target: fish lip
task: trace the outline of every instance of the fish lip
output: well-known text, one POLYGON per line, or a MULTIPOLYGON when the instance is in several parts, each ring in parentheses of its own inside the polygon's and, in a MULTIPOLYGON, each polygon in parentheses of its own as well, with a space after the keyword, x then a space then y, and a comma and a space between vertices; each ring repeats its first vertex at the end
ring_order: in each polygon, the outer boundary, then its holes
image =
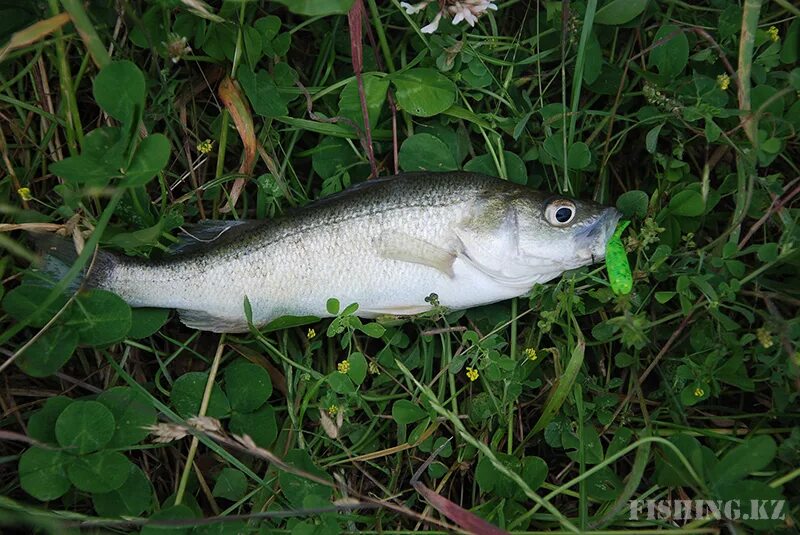
POLYGON ((617 225, 623 214, 615 208, 609 207, 602 211, 598 217, 593 221, 577 231, 575 235, 575 240, 578 246, 578 250, 585 251, 586 257, 595 261, 604 258, 606 245, 610 240, 613 235, 617 225))

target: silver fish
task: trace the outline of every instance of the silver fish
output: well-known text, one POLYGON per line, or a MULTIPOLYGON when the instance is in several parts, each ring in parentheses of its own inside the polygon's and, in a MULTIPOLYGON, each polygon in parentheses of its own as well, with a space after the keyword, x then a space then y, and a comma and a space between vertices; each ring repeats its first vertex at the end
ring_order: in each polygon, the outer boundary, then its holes
MULTIPOLYGON (((431 309, 427 298, 435 293, 441 305, 450 309, 463 309, 523 295, 536 283, 544 283, 569 270, 601 260, 620 215, 616 209, 535 191, 503 180, 476 174, 457 173, 416 173, 372 180, 269 221, 206 222, 175 253, 158 260, 133 259, 101 251, 85 281, 86 286, 113 291, 134 307, 177 308, 182 322, 190 327, 217 332, 242 332, 248 329, 243 301, 249 300, 254 325, 261 326, 283 315, 328 317, 327 299, 336 297, 342 304, 358 303, 357 316, 369 318, 385 315, 414 315, 431 309)), ((55 273, 74 257, 74 251, 64 252, 64 244, 51 246, 43 270, 55 273)))

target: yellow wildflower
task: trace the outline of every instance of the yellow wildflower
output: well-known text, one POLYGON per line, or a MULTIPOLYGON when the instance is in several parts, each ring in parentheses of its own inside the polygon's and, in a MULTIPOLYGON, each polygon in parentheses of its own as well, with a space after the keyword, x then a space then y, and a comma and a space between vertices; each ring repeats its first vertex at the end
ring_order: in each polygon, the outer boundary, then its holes
POLYGON ((314 329, 313 328, 309 328, 307 332, 307 339, 313 339, 316 335, 316 333, 314 329))
POLYGON ((17 192, 20 198, 24 201, 29 201, 33 200, 33 196, 32 196, 30 188, 26 187, 22 187, 17 190, 17 192))
POLYGON ((478 379, 479 375, 479 374, 478 370, 467 366, 466 370, 466 374, 468 378, 470 381, 474 381, 478 379))
POLYGON ((717 76, 717 84, 720 89, 724 91, 726 91, 730 85, 730 77, 726 74, 721 74, 717 76))
POLYGON ((380 371, 376 362, 372 361, 370 361, 368 365, 368 370, 371 375, 375 375, 380 374, 380 371))
POLYGON ((348 360, 345 360, 339 363, 338 362, 337 368, 340 374, 347 374, 349 371, 351 366, 348 360))
POLYGON ((339 409, 337 405, 332 405, 328 407, 327 411, 329 416, 333 417, 334 416, 339 412, 339 409))
POLYGON ((772 347, 773 343, 773 339, 771 333, 767 329, 762 327, 762 328, 757 329, 756 334, 757 337, 762 346, 766 349, 772 347))
POLYGON ((532 348, 526 348, 524 351, 525 356, 530 360, 533 361, 537 360, 538 357, 536 349, 532 348))
POLYGON ((780 38, 779 31, 777 27, 775 26, 770 26, 768 30, 767 29, 767 33, 769 37, 773 42, 777 42, 780 38))
POLYGON ((200 153, 204 154, 208 154, 212 151, 213 143, 209 138, 197 144, 197 149, 200 153))
POLYGON ((694 392, 694 396, 698 398, 703 397, 705 394, 704 390, 702 388, 698 387, 697 387, 694 392))

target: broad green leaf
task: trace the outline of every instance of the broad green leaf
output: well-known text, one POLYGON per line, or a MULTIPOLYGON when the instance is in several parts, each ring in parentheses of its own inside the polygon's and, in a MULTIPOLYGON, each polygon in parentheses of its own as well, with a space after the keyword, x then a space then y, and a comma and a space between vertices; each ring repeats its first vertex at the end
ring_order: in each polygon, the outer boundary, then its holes
POLYGON ((431 124, 419 125, 415 128, 416 133, 427 133, 433 135, 438 138, 448 146, 455 161, 456 165, 460 166, 469 154, 471 145, 466 129, 462 128, 455 128, 435 122, 431 124))
POLYGON ((93 346, 105 346, 122 340, 130 330, 132 313, 129 305, 115 294, 104 290, 94 289, 80 293, 69 309, 69 317, 64 324, 76 330, 81 344, 93 346))
MULTIPOLYGON (((375 128, 386 98, 389 82, 388 78, 365 74, 363 78, 370 128, 375 128)), ((361 102, 359 94, 357 80, 354 78, 344 86, 339 98, 339 116, 347 117, 357 125, 360 131, 364 132, 364 123, 361 102)))
POLYGON ((261 34, 254 26, 242 26, 242 37, 247 64, 252 68, 254 68, 262 56, 263 51, 262 46, 263 39, 261 34))
POLYGON ((138 119, 144 110, 145 96, 145 79, 140 69, 132 62, 125 60, 114 62, 101 69, 95 78, 93 87, 94 99, 110 116, 125 124, 138 119))
POLYGON ((255 442, 259 446, 265 448, 271 447, 278 434, 277 424, 274 409, 269 405, 264 405, 254 412, 246 413, 233 412, 229 424, 229 430, 233 433, 239 435, 249 435, 255 442))
MULTIPOLYGON (((797 63, 800 55, 800 18, 795 17, 788 30, 783 41, 781 50, 780 59, 783 64, 792 65, 797 63)), ((794 85, 795 89, 800 90, 800 86, 794 85)))
POLYGON ((674 25, 665 25, 659 29, 653 39, 653 44, 660 42, 663 38, 665 41, 653 49, 650 53, 649 63, 657 68, 659 74, 665 77, 675 77, 681 73, 687 65, 689 56, 689 46, 688 39, 682 28, 674 25))
MULTIPOLYGON (((528 180, 527 170, 524 163, 520 157, 509 151, 503 151, 503 160, 508 180, 518 184, 526 184, 528 180)), ((475 172, 491 176, 501 177, 501 174, 491 154, 484 154, 475 157, 466 163, 464 167, 465 171, 475 172)))
POLYGON ((27 450, 20 456, 18 468, 19 478, 22 489, 35 498, 42 501, 53 500, 62 496, 70 489, 71 483, 67 476, 66 467, 68 460, 68 456, 58 451, 34 447, 27 450))
POLYGON ((113 235, 108 241, 109 244, 123 249, 129 254, 134 254, 138 251, 144 250, 148 251, 159 242, 164 231, 164 227, 166 219, 162 217, 155 225, 130 232, 124 232, 113 235))
POLYGON ((386 330, 384 326, 378 323, 373 322, 364 324, 357 327, 357 329, 372 338, 381 338, 384 334, 386 330))
POLYGON ((758 435, 738 445, 725 454, 720 460, 712 474, 712 480, 715 485, 723 485, 743 478, 747 475, 761 470, 770 464, 776 455, 777 447, 773 438, 768 435, 758 435))
POLYGON ((84 454, 99 450, 107 445, 113 436, 116 425, 113 414, 102 404, 96 401, 74 401, 65 408, 57 418, 55 428, 55 435, 60 446, 66 449, 71 453, 84 454))
POLYGON ((700 381, 693 381, 683 388, 680 394, 680 401, 686 406, 692 406, 705 400, 710 396, 710 387, 706 382, 700 381))
POLYGON ((669 291, 662 291, 660 292, 655 292, 654 296, 656 300, 659 304, 665 304, 675 296, 677 292, 669 291))
POLYGON ((705 123, 704 130, 707 140, 712 143, 717 141, 721 134, 721 129, 711 118, 706 118, 705 123))
POLYGON ((591 151, 585 143, 581 142, 577 142, 569 147, 567 158, 568 168, 577 170, 584 169, 590 165, 592 157, 591 151))
POLYGON ((601 72, 604 64, 603 60, 602 47, 595 31, 592 31, 585 49, 585 59, 583 75, 584 81, 588 84, 594 83, 598 78, 601 72))
POLYGON ((129 387, 120 386, 109 389, 99 395, 97 400, 110 410, 114 417, 115 423, 114 435, 107 445, 108 448, 119 448, 134 445, 141 441, 147 436, 148 432, 145 427, 156 423, 156 411, 148 401, 143 394, 129 387))
MULTIPOLYGON (((190 521, 197 516, 190 507, 184 504, 178 504, 163 508, 151 516, 149 520, 155 523, 161 520, 190 521)), ((169 526, 145 525, 141 530, 140 535, 189 535, 192 531, 191 525, 183 526, 169 526)))
POLYGON ((649 0, 611 0, 600 8, 595 14, 594 23, 602 25, 621 25, 629 22, 642 13, 647 5, 649 0))
MULTIPOLYGON (((475 471, 475 478, 483 494, 490 494, 505 498, 513 498, 520 490, 516 483, 498 470, 490 458, 482 456, 477 465, 475 471)), ((496 452, 495 456, 500 463, 506 468, 514 473, 520 474, 522 469, 522 460, 512 455, 496 452)))
MULTIPOLYGON (((233 520, 227 519, 223 522, 219 522, 210 524, 196 526, 192 531, 192 535, 248 535, 251 530, 244 520, 233 520)), ((291 530, 291 535, 302 535, 297 533, 297 524, 294 524, 295 527, 291 530)), ((309 535, 314 535, 321 532, 321 530, 309 533, 309 535)), ((318 530, 318 526, 314 525, 315 530, 318 530)), ((335 532, 330 532, 330 535, 334 535, 335 532)), ((328 517, 322 516, 323 519, 328 517)))
POLYGON ((266 370, 262 367, 244 360, 239 360, 229 365, 225 371, 225 388, 232 410, 239 412, 251 412, 256 410, 269 398, 272 392, 272 386, 270 377, 266 370))
POLYGON ((624 485, 621 478, 609 467, 605 466, 587 478, 587 494, 592 498, 600 501, 609 502, 617 499, 623 490, 624 485))
POLYGON ((153 489, 149 479, 141 469, 131 462, 129 468, 129 474, 123 485, 117 489, 106 493, 94 493, 91 498, 95 509, 100 516, 113 518, 126 516, 133 517, 138 516, 152 508, 153 498, 153 489))
POLYGON ((265 117, 276 117, 288 115, 288 110, 286 106, 288 100, 282 96, 271 75, 265 70, 259 70, 257 73, 252 71, 248 66, 244 65, 238 69, 237 74, 238 80, 251 103, 256 114, 265 117))
MULTIPOLYGON (((692 486, 698 485, 672 448, 666 447, 661 447, 661 455, 655 456, 655 471, 656 481, 659 485, 667 487, 692 486)), ((704 474, 713 471, 716 460, 713 451, 701 445, 696 438, 682 434, 668 438, 686 458, 698 476, 704 480, 704 474)))
POLYGON ((45 299, 51 292, 51 288, 29 285, 21 285, 8 292, 4 297, 2 303, 3 308, 10 316, 19 321, 27 320, 32 327, 43 327, 66 303, 68 299, 64 296, 59 296, 44 310, 34 315, 34 314, 45 299))
POLYGON ((350 394, 355 392, 355 387, 353 381, 350 379, 348 374, 345 374, 335 371, 326 376, 326 380, 331 389, 335 392, 341 394, 350 394))
POLYGON ((359 352, 355 352, 348 357, 348 361, 350 364, 350 368, 348 375, 355 385, 361 385, 366 378, 367 370, 367 361, 363 354, 359 352))
POLYGON ((535 490, 541 486, 546 480, 548 472, 548 466, 544 459, 537 456, 523 457, 522 464, 523 464, 522 473, 523 478, 531 489, 535 490))
POLYGON ((534 427, 534 433, 544 429, 557 414, 572 388, 584 360, 585 348, 585 344, 577 344, 573 349, 570 358, 555 390, 550 396, 541 414, 534 427))
POLYGON ((313 323, 319 322, 321 318, 314 316, 292 316, 288 315, 286 316, 282 316, 270 322, 264 327, 259 329, 262 332, 269 332, 286 329, 294 327, 307 325, 313 323))
POLYGON ((763 84, 752 88, 751 95, 751 106, 753 110, 758 110, 762 113, 775 117, 779 117, 783 115, 785 104, 784 100, 779 93, 779 89, 772 85, 763 84))
POLYGON ((129 37, 132 43, 136 46, 150 50, 154 45, 166 41, 168 31, 164 26, 164 14, 162 6, 158 4, 153 4, 151 8, 147 9, 136 24, 132 26, 129 37))
POLYGON ((72 399, 62 396, 54 396, 47 399, 43 404, 42 408, 32 414, 27 423, 28 436, 43 443, 53 444, 57 444, 55 432, 55 427, 57 419, 64 409, 72 403, 72 399))
POLYGON ((357 163, 361 161, 358 155, 354 152, 349 144, 343 138, 333 137, 324 137, 317 147, 313 148, 312 159, 312 166, 315 172, 320 175, 323 179, 332 177, 357 163))
POLYGON ((766 243, 759 246, 757 253, 758 258, 763 262, 772 262, 778 259, 779 255, 779 245, 776 243, 766 243))
POLYGON ((93 130, 85 136, 81 154, 63 159, 50 164, 50 171, 59 176, 67 182, 98 187, 106 185, 111 178, 120 176, 122 167, 126 164, 124 157, 124 148, 121 142, 121 132, 119 128, 113 127, 101 127, 93 130))
POLYGON ((481 392, 468 399, 468 408, 467 413, 470 419, 473 423, 477 424, 486 420, 497 413, 497 408, 491 396, 486 392, 481 392))
POLYGON ((567 455, 574 461, 578 461, 581 447, 584 453, 584 459, 587 464, 597 464, 603 461, 603 448, 598 433, 592 424, 587 421, 583 428, 583 433, 581 437, 569 430, 565 431, 562 435, 562 441, 564 448, 572 451, 567 451, 567 455))
POLYGON ((702 215, 705 209, 705 205, 702 196, 699 192, 692 190, 683 190, 674 195, 670 201, 669 206, 669 211, 675 216, 694 217, 702 215))
POLYGON ((326 310, 329 314, 333 315, 337 315, 340 309, 340 301, 336 298, 329 298, 326 303, 326 310))
POLYGON ((645 143, 646 149, 650 154, 654 154, 656 152, 658 139, 660 132, 664 125, 663 124, 659 124, 648 131, 645 138, 645 143))
POLYGON ((145 137, 139 144, 134 154, 133 160, 125 173, 122 185, 126 187, 143 186, 164 169, 170 158, 170 143, 165 135, 157 133, 145 137))
POLYGON ((149 337, 159 330, 167 321, 169 317, 169 309, 151 308, 132 308, 132 324, 127 336, 133 339, 140 339, 149 337))
POLYGON ((96 493, 107 493, 122 487, 130 475, 132 463, 125 455, 116 451, 105 450, 89 454, 78 456, 69 464, 67 471, 69 479, 75 487, 82 491, 96 493))
POLYGON ((456 86, 449 78, 434 69, 426 68, 416 68, 392 75, 391 80, 395 87, 395 93, 399 107, 416 116, 429 117, 444 112, 455 102, 456 92, 456 86))
POLYGON ((282 24, 280 17, 272 15, 264 17, 258 19, 253 23, 253 27, 260 33, 264 42, 268 42, 277 36, 282 24))
POLYGON ((402 144, 399 153, 399 160, 400 166, 405 172, 422 171, 450 171, 459 169, 449 148, 443 141, 430 134, 420 133, 407 138, 402 144))
POLYGON ((427 412, 420 407, 409 400, 402 399, 394 402, 392 409, 392 417, 397 423, 404 424, 414 423, 427 417, 427 412))
POLYGON ((780 526, 785 526, 789 512, 790 503, 779 489, 770 487, 766 482, 754 480, 733 481, 729 480, 718 486, 716 497, 724 502, 731 502, 740 504, 741 522, 752 528, 754 533, 763 533, 772 532, 776 529, 780 530, 780 526))
POLYGON ((626 447, 630 442, 633 437, 633 431, 626 427, 619 427, 615 432, 608 446, 607 446, 604 458, 608 458, 614 455, 626 447))
POLYGON ((275 0, 275 2, 286 6, 292 13, 309 16, 322 16, 340 14, 347 14, 352 6, 354 0, 275 0))
MULTIPOLYGON (((291 506, 298 509, 305 507, 309 497, 314 496, 317 502, 328 503, 333 492, 331 488, 284 471, 280 471, 279 480, 282 491, 291 506)), ((330 476, 316 466, 306 450, 294 449, 288 453, 284 459, 286 463, 305 472, 330 480, 330 476)))
POLYGON ((649 200, 648 196, 644 191, 638 190, 632 190, 624 193, 617 198, 616 207, 622 212, 624 216, 629 218, 635 216, 643 219, 647 214, 649 200))
POLYGON ((78 344, 78 335, 76 331, 60 324, 56 324, 49 329, 21 354, 16 361, 17 366, 26 374, 35 377, 45 377, 55 374, 71 357, 78 344))
POLYGON ((215 497, 227 499, 233 501, 239 500, 247 491, 247 477, 239 470, 225 466, 218 477, 213 488, 212 495, 215 497))
MULTIPOLYGON (((170 396, 172 405, 178 413, 185 418, 198 415, 205 388, 208 378, 208 374, 204 372, 189 372, 179 377, 174 383, 170 396)), ((230 412, 230 403, 222 390, 216 382, 212 388, 206 415, 218 419, 227 417, 230 412)))

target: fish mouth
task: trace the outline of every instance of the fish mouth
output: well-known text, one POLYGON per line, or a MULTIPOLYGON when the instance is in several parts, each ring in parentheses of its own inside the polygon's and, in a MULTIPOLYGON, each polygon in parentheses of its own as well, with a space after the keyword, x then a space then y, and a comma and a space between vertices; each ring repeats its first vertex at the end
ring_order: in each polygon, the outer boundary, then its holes
POLYGON ((606 246, 613 234, 622 215, 616 208, 605 208, 598 216, 595 220, 587 224, 577 231, 574 237, 580 256, 587 260, 596 261, 604 258, 606 246))

